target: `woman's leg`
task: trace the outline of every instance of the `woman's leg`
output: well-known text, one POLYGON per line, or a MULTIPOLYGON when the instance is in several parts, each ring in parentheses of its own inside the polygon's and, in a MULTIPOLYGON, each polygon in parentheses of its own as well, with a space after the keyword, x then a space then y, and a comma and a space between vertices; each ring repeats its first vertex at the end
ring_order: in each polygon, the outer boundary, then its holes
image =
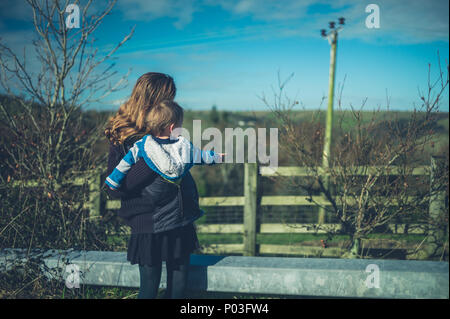
POLYGON ((188 279, 188 273, 190 260, 190 256, 186 256, 188 257, 176 264, 172 262, 166 262, 167 274, 167 288, 164 297, 170 299, 182 299, 186 297, 186 290, 188 279))
POLYGON ((140 277, 140 287, 138 297, 138 299, 153 299, 157 297, 158 291, 160 284, 161 275, 162 269, 162 261, 158 264, 153 266, 144 265, 144 266, 139 265, 140 277))

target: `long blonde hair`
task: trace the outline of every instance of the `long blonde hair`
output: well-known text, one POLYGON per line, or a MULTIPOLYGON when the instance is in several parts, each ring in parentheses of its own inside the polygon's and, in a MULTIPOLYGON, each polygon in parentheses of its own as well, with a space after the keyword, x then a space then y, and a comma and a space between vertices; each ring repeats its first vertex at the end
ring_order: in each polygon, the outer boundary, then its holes
POLYGON ((145 118, 151 108, 165 100, 173 100, 176 93, 176 87, 173 78, 165 74, 153 72, 149 72, 142 75, 137 81, 130 97, 126 102, 121 105, 117 113, 109 119, 104 132, 107 138, 115 145, 122 144, 129 136, 137 134, 148 134, 148 129, 145 124, 145 118))

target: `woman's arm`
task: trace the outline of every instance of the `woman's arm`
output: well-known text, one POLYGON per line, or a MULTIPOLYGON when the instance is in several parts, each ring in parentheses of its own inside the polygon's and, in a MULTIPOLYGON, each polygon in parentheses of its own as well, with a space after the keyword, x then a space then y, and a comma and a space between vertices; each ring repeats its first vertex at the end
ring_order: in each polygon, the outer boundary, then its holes
MULTIPOLYGON (((133 192, 134 192, 144 187, 150 183, 157 175, 153 170, 151 170, 143 160, 138 160, 135 165, 132 166, 127 175, 123 181, 121 187, 117 190, 112 190, 106 186, 106 190, 109 195, 114 198, 119 198, 133 192)), ((110 144, 110 148, 109 152, 108 163, 107 176, 109 176, 122 159, 125 154, 122 154, 121 147, 110 144)))

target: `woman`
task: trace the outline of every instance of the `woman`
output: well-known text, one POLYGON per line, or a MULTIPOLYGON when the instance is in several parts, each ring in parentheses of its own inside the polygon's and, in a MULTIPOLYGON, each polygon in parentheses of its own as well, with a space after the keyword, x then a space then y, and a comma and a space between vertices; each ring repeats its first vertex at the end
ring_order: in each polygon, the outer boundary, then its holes
MULTIPOLYGON (((195 229, 192 223, 187 224, 177 216, 172 216, 170 225, 164 224, 156 217, 161 215, 160 207, 154 204, 152 197, 155 191, 167 191, 168 198, 172 197, 181 200, 184 213, 183 220, 187 220, 199 212, 197 187, 189 172, 184 178, 179 188, 171 190, 169 186, 164 184, 156 173, 150 169, 143 160, 139 160, 128 173, 119 190, 115 191, 108 188, 107 192, 112 197, 121 199, 121 207, 118 214, 131 228, 131 235, 128 245, 127 259, 133 264, 139 264, 140 278, 140 288, 138 298, 156 298, 161 278, 162 261, 166 261, 167 273, 167 281, 166 298, 183 298, 186 290, 190 255, 199 245, 195 229)), ((144 117, 152 107, 165 100, 174 100, 176 89, 173 79, 165 74, 151 72, 143 75, 137 80, 130 97, 119 109, 116 115, 111 117, 104 133, 110 142, 110 147, 107 176, 109 175, 128 151, 128 149, 148 131, 144 124, 144 117)))

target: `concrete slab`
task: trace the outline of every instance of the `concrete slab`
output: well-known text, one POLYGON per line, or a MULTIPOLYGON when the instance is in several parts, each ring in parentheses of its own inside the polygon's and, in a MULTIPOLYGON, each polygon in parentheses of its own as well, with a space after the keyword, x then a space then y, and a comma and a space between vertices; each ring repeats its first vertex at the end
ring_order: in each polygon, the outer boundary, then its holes
MULTIPOLYGON (((307 296, 326 297, 376 298, 449 298, 449 268, 447 262, 400 260, 310 258, 221 256, 207 255, 191 255, 191 265, 189 279, 189 286, 191 290, 203 291, 274 294, 307 296)), ((77 264, 81 274, 81 283, 92 285, 131 287, 139 287, 139 271, 137 265, 132 265, 127 261, 125 252, 88 251, 76 251, 62 252, 47 252, 44 262, 48 277, 62 275, 65 279, 70 273, 65 271, 68 264, 77 264)), ((165 266, 163 270, 160 288, 165 288, 166 284, 165 266)), ((0 264, 6 261, 0 252, 0 264)))

